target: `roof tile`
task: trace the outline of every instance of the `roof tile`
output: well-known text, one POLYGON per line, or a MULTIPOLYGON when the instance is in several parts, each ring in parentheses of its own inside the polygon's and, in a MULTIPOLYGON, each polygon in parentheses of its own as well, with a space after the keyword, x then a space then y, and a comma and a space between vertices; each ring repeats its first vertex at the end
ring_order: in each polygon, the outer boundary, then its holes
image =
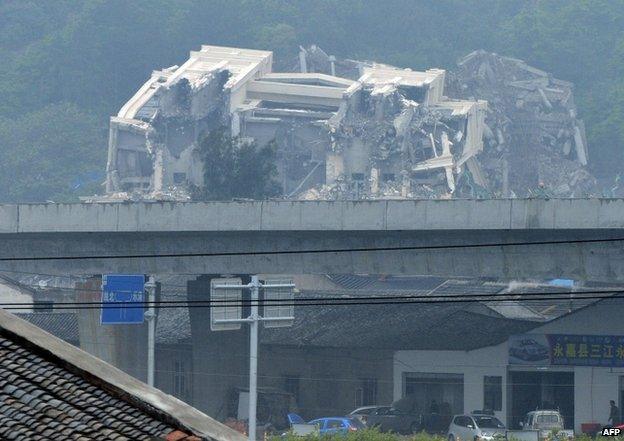
POLYGON ((174 429, 91 384, 76 375, 35 353, 26 350, 7 336, 0 334, 0 348, 9 349, 0 356, 0 438, 10 440, 45 440, 54 439, 59 441, 63 439, 82 440, 114 440, 119 441, 149 439, 151 435, 163 438, 174 429))

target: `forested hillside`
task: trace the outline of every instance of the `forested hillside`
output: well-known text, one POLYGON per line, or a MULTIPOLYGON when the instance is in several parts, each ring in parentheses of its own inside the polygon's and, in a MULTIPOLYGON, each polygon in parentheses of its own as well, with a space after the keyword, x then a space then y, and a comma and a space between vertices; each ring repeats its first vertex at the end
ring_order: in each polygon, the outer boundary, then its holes
POLYGON ((0 201, 65 201, 100 190, 106 159, 108 120, 155 69, 184 62, 189 52, 204 44, 244 46, 274 50, 278 65, 287 67, 294 62, 299 45, 319 44, 326 52, 343 57, 370 59, 413 68, 452 67, 458 57, 479 48, 522 59, 576 85, 576 98, 587 127, 592 171, 600 178, 615 178, 624 163, 624 1, 614 0, 421 0, 265 0, 81 0, 5 0, 0 3, 0 185, 0 201))

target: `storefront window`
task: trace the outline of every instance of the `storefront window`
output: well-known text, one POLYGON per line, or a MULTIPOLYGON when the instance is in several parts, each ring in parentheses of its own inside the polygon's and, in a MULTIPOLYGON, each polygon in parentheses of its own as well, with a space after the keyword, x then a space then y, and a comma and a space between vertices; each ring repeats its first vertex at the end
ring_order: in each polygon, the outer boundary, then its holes
POLYGON ((496 411, 502 411, 502 376, 484 376, 484 409, 496 411))

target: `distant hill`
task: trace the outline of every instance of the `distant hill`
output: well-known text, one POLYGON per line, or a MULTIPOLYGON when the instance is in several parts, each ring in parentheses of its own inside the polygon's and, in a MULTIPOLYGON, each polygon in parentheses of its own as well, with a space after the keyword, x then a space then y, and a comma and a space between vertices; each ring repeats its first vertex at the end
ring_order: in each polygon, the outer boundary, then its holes
POLYGON ((204 43, 269 49, 275 51, 276 63, 290 63, 300 46, 315 43, 336 56, 379 61, 412 68, 452 67, 459 56, 478 48, 518 58, 576 84, 575 96, 580 116, 586 122, 591 171, 607 185, 622 170, 624 150, 624 3, 605 0, 556 0, 545 2, 530 0, 321 0, 313 2, 280 0, 253 2, 242 0, 136 0, 132 2, 91 0, 4 0, 0 5, 0 118, 0 202, 18 201, 75 200, 77 196, 97 192, 105 166, 108 119, 155 68, 181 63, 186 58, 188 49, 204 43))

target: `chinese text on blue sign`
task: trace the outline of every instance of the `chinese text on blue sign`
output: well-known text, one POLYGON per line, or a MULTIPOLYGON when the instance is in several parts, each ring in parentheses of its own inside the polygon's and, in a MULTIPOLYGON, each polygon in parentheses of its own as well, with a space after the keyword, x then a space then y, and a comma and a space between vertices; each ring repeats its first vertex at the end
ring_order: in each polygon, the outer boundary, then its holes
POLYGON ((611 367, 624 367, 624 336, 580 335, 569 335, 551 334, 547 336, 551 351, 551 364, 556 365, 598 366, 611 367))
POLYGON ((556 334, 524 334, 511 336, 509 340, 509 364, 543 365, 582 366, 624 367, 624 336, 556 334))
POLYGON ((144 293, 145 275, 107 275, 103 277, 102 297, 101 324, 138 324, 143 323, 144 315, 144 293))

